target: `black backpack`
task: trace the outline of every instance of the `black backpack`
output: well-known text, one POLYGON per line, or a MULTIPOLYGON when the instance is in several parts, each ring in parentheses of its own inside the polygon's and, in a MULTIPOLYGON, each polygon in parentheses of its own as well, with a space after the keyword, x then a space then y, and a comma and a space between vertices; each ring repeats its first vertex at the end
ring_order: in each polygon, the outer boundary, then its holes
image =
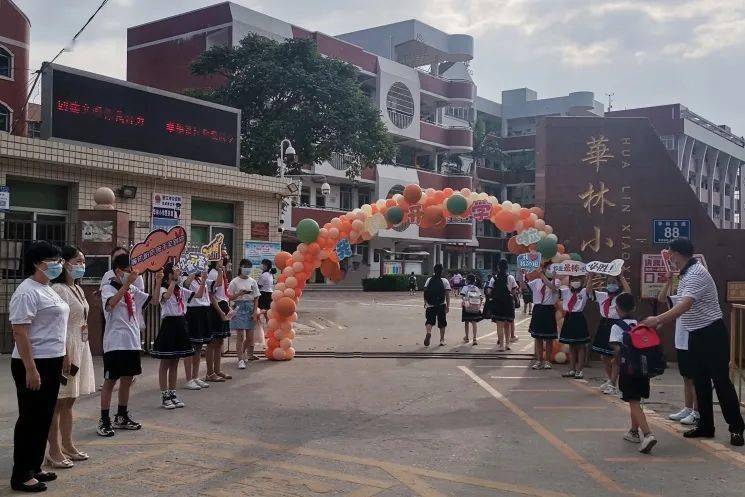
POLYGON ((445 301, 445 288, 440 276, 432 276, 429 282, 424 289, 424 298, 426 303, 431 306, 437 306, 442 305, 445 301))
POLYGON ((632 341, 630 332, 633 327, 622 319, 620 319, 615 322, 624 332, 622 340, 619 369, 620 374, 628 377, 639 378, 652 378, 663 374, 667 366, 666 361, 664 357, 662 344, 651 347, 642 349, 635 347, 632 341))

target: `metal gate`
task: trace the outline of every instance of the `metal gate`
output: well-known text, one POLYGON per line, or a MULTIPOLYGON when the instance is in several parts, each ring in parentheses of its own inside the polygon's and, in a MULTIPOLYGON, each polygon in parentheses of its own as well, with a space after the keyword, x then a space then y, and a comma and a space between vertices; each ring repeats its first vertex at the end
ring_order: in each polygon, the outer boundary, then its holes
POLYGON ((16 220, 0 219, 0 353, 8 353, 12 351, 13 344, 12 331, 8 316, 10 298, 17 287, 26 278, 26 269, 23 260, 23 255, 30 244, 37 240, 45 240, 60 247, 70 244, 74 245, 76 241, 75 236, 78 232, 73 228, 74 223, 59 221, 51 219, 43 220, 16 220))

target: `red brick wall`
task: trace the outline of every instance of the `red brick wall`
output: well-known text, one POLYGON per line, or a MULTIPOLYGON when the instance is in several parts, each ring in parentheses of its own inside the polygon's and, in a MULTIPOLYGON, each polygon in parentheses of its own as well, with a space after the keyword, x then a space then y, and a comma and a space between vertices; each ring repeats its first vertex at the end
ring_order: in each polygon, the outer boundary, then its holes
POLYGON ((294 207, 292 210, 292 220, 291 218, 292 227, 295 227, 303 219, 310 218, 316 220, 321 227, 326 223, 330 222, 333 218, 341 215, 345 213, 345 211, 308 208, 304 207, 294 207))
POLYGON ((648 118, 659 135, 671 135, 683 133, 683 121, 680 116, 680 104, 672 104, 668 105, 658 106, 644 108, 623 110, 606 113, 606 117, 644 117, 648 118))
POLYGON ((132 27, 127 30, 127 46, 130 47, 171 37, 232 22, 232 17, 229 4, 227 2, 175 16, 139 26, 132 27))
POLYGON ((442 228, 421 228, 420 226, 419 233, 420 237, 438 238, 447 239, 470 239, 472 236, 472 224, 449 224, 442 228))
POLYGON ((467 176, 447 176, 420 170, 418 170, 419 185, 424 189, 429 188, 440 190, 449 187, 455 190, 459 190, 463 188, 472 188, 472 178, 467 176))
MULTIPOLYGON (((13 110, 14 134, 25 135, 26 131, 26 119, 24 105, 26 98, 29 74, 29 60, 28 50, 15 44, 0 41, 1 45, 13 54, 13 80, 0 79, 0 100, 13 110)), ((28 45, 30 38, 30 25, 25 16, 6 0, 0 0, 0 36, 13 40, 22 44, 28 45)))

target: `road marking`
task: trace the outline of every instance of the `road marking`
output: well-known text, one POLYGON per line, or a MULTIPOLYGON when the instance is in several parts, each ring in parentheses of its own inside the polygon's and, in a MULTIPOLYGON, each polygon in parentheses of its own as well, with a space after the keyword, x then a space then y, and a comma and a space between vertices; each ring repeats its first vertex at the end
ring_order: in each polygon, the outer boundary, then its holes
POLYGON ((344 329, 344 327, 333 321, 327 318, 320 318, 322 319, 329 323, 333 326, 337 327, 337 329, 342 330, 344 329))
POLYGON ((534 341, 525 345, 521 350, 521 352, 524 352, 529 350, 534 349, 535 345, 534 341))
POLYGON ((633 494, 633 492, 624 488, 604 474, 603 471, 588 461, 573 449, 536 420, 531 417, 518 406, 508 399, 478 375, 465 366, 457 366, 462 371, 487 392, 523 421, 566 457, 572 461, 586 474, 609 491, 626 494, 633 494))
POLYGON ((569 389, 510 389, 509 392, 533 393, 543 393, 564 392, 572 392, 575 390, 569 389))
MULTIPOLYGON (((648 422, 680 438, 721 459, 745 468, 745 455, 738 453, 719 443, 709 440, 703 440, 686 438, 682 436, 684 429, 674 421, 667 420, 655 413, 647 416, 648 422)), ((619 400, 604 395, 600 392, 590 386, 574 382, 569 384, 576 387, 605 399, 606 401, 622 410, 629 412, 626 404, 619 400)))
POLYGON ((489 366, 481 365, 476 365, 471 367, 476 368, 487 368, 492 369, 505 368, 526 369, 530 369, 530 365, 503 365, 498 365, 489 366))
MULTIPOLYGON (((527 321, 531 319, 532 318, 525 318, 515 323, 515 326, 518 326, 527 321)), ((490 333, 481 337, 479 337, 479 339, 483 339, 490 336, 494 335, 498 333, 498 331, 494 331, 490 333)), ((521 335, 516 332, 516 336, 523 336, 521 335)))
POLYGON ((446 497, 444 494, 436 490, 424 481, 411 473, 392 468, 385 468, 385 471, 395 478, 411 490, 417 495, 421 497, 446 497))
POLYGON ((600 410, 607 409, 607 406, 533 406, 533 409, 538 410, 600 410))
POLYGON ((648 455, 646 456, 605 458, 604 461, 608 462, 621 463, 684 463, 688 462, 692 463, 697 462, 704 462, 706 459, 699 457, 663 457, 657 456, 651 457, 648 455))
POLYGON ((325 327, 319 323, 315 322, 317 321, 309 320, 309 323, 315 327, 319 329, 324 330, 327 328, 325 327))

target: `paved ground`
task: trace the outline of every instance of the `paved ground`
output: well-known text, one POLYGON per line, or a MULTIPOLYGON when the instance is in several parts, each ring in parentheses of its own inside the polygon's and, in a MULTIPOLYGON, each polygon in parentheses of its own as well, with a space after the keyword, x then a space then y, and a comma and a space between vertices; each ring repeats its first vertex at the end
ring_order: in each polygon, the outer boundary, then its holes
MULTIPOLYGON (((82 448, 92 454, 92 459, 60 473, 60 480, 47 495, 60 496, 296 496, 398 497, 487 496, 587 497, 606 496, 743 496, 745 484, 745 450, 731 450, 725 439, 726 429, 720 425, 717 440, 702 442, 682 439, 679 427, 663 419, 678 403, 681 390, 676 371, 654 380, 653 396, 647 407, 660 443, 651 456, 643 456, 620 438, 627 427, 627 409, 619 401, 597 393, 599 367, 590 368, 587 381, 563 380, 560 368, 534 373, 520 355, 503 358, 428 359, 403 355, 397 358, 300 358, 284 364, 257 362, 244 371, 233 370, 233 359, 227 360, 235 379, 201 392, 180 392, 188 407, 174 411, 160 410, 154 361, 145 361, 145 374, 138 380, 131 410, 144 424, 143 431, 122 433, 111 439, 101 439, 94 434, 98 395, 80 400, 77 406, 76 432, 82 448)), ((309 327, 296 341, 299 350, 416 352, 421 350, 421 310, 417 300, 402 296, 310 292, 301 307, 300 320, 309 327)), ((14 392, 7 375, 0 385, 0 479, 7 481, 11 462, 11 441, 15 412, 14 392)), ((458 346, 462 333, 459 322, 451 331, 446 352, 471 351, 472 346, 458 346)), ((483 355, 491 352, 495 342, 487 336, 477 348, 483 355)), ((528 349, 531 343, 523 336, 516 349, 528 349)), ((0 368, 8 372, 8 356, 3 356, 0 368)), ((0 495, 10 494, 8 487, 0 487, 0 495)), ((485 324, 482 335, 494 331, 485 324)), ((524 335, 525 322, 517 334, 524 335)))

